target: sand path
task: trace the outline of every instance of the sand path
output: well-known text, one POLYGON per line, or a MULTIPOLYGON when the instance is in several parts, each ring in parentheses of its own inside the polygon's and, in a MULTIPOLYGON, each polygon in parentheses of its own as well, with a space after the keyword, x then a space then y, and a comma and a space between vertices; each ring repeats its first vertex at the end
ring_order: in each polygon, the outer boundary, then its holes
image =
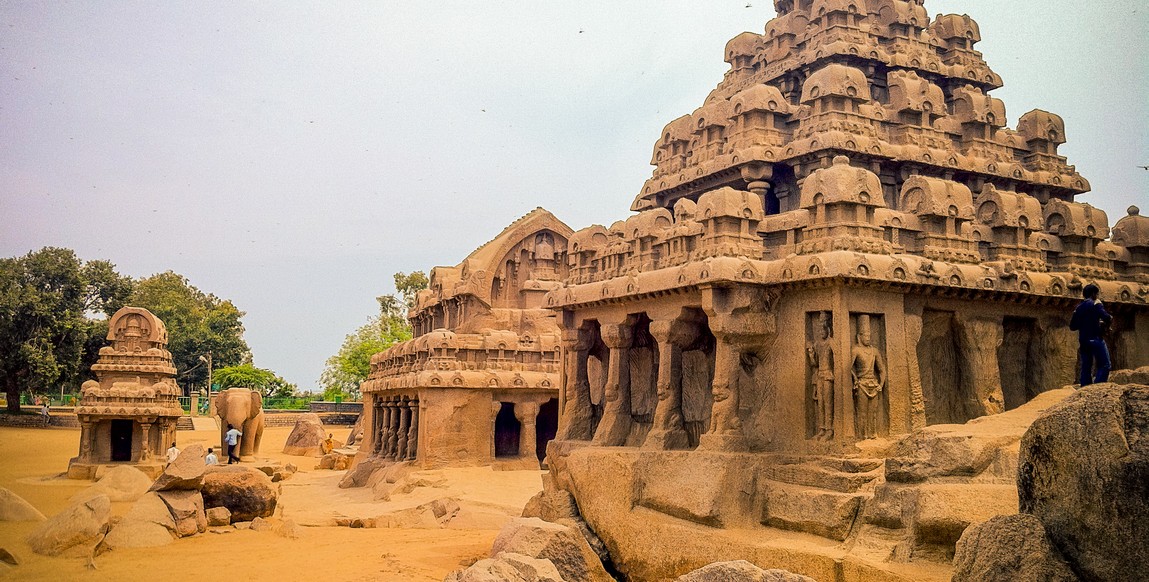
MULTIPOLYGON (((449 571, 485 556, 501 524, 519 513, 527 500, 541 488, 540 471, 492 471, 489 467, 427 471, 428 480, 441 483, 436 487, 422 487, 386 502, 374 501, 371 489, 339 489, 336 485, 344 472, 314 470, 317 459, 286 456, 279 453, 291 429, 275 428, 265 431, 260 458, 298 464, 300 472, 284 483, 280 516, 306 526, 298 539, 287 539, 270 532, 234 531, 225 534, 209 533, 179 540, 160 548, 118 550, 99 555, 96 570, 86 569, 82 559, 45 557, 33 554, 23 539, 37 524, 0 522, 0 546, 14 552, 23 564, 0 573, 0 581, 135 581, 245 581, 252 580, 440 581, 449 571), (353 529, 333 525, 339 517, 371 517, 445 497, 456 500, 462 509, 446 529, 353 529)), ((11 489, 49 517, 68 506, 68 499, 91 484, 61 477, 78 446, 79 430, 0 428, 0 486, 11 489)), ((212 447, 219 442, 216 431, 182 431, 177 434, 180 448, 196 442, 212 447)), ((113 503, 113 514, 126 513, 131 503, 113 503)), ((345 436, 346 428, 333 429, 337 437, 345 436)))

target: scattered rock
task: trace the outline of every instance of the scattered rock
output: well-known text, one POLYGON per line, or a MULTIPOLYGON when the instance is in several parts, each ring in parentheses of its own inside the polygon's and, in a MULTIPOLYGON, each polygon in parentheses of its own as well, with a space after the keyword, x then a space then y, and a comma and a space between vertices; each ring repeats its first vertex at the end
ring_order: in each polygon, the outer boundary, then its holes
POLYGON ((0 487, 0 522, 5 521, 15 522, 32 521, 44 521, 46 518, 41 512, 22 498, 6 488, 0 487))
POLYGON ((0 563, 7 564, 11 566, 16 566, 20 565, 20 560, 13 554, 5 548, 0 548, 0 563))
POLYGON ((167 504, 154 492, 149 492, 134 503, 128 513, 112 526, 104 542, 110 549, 164 546, 172 542, 176 531, 176 523, 167 504))
POLYGON ((208 524, 204 507, 204 500, 199 491, 162 491, 157 494, 169 508, 172 516, 176 523, 176 532, 181 538, 205 532, 208 524))
POLYGON ((816 582, 812 578, 777 569, 764 570, 747 561, 739 560, 711 564, 677 578, 676 582, 816 582))
POLYGON ((225 526, 231 524, 231 512, 225 507, 212 507, 214 508, 207 509, 205 513, 209 526, 225 526))
POLYGON ((270 522, 266 520, 261 517, 257 517, 251 521, 249 526, 252 531, 263 532, 272 530, 274 526, 270 522))
POLYGON ((547 560, 552 561, 564 579, 583 582, 612 582, 613 578, 606 572, 599 559, 580 532, 570 527, 544 521, 537 518, 518 518, 510 521, 500 532, 493 544, 491 555, 495 556, 503 552, 510 552, 547 560))
POLYGON ((579 517, 576 501, 570 492, 555 487, 550 482, 551 477, 548 473, 544 478, 544 489, 530 499, 524 507, 521 517, 537 517, 546 521, 556 522, 560 519, 567 518, 575 518, 579 517))
POLYGON ((258 517, 270 517, 274 512, 279 496, 279 490, 266 475, 255 469, 235 465, 212 467, 205 472, 202 490, 205 508, 225 507, 229 510, 233 521, 248 521, 258 517))
POLYGON ((502 553, 494 558, 481 559, 466 569, 456 570, 448 575, 444 582, 565 582, 556 567, 550 560, 533 558, 524 555, 512 553, 502 553))
POLYGON ((284 454, 296 456, 323 456, 323 443, 327 436, 326 431, 318 414, 312 413, 304 413, 298 418, 292 431, 287 438, 283 451, 284 454))
POLYGON ((44 555, 55 556, 74 548, 88 548, 99 542, 108 528, 111 514, 111 504, 108 496, 101 494, 75 503, 41 524, 27 536, 26 541, 34 552, 44 555))
POLYGON ((74 502, 102 495, 107 496, 110 501, 136 501, 149 491, 152 481, 146 474, 133 466, 122 465, 113 468, 106 473, 94 484, 73 497, 74 502))
POLYGON ((294 475, 298 471, 298 467, 294 464, 288 463, 274 472, 271 477, 273 483, 279 482, 287 479, 294 475))
POLYGON ((1028 513, 996 517, 967 529, 957 543, 952 582, 1078 582, 1077 578, 1049 541, 1040 520, 1028 513))
POLYGON ((251 529, 253 522, 249 521, 243 521, 239 522, 233 523, 233 527, 237 530, 246 530, 251 529))
POLYGON ((232 533, 236 530, 233 528, 211 528, 208 532, 215 534, 227 534, 232 533))
POLYGON ((1087 580, 1125 580, 1131 572, 1149 572, 1149 490, 1149 386, 1099 384, 1086 387, 1049 410, 1036 421, 1022 439, 1019 461, 1018 489, 1021 512, 1032 514, 1040 520, 1053 544, 1077 573, 1087 580))
POLYGON ((302 529, 294 520, 288 519, 273 527, 273 532, 282 537, 290 539, 298 539, 302 533, 302 529))
POLYGON ((1149 366, 1133 369, 1129 369, 1113 371, 1108 378, 1110 382, 1116 384, 1134 384, 1149 385, 1149 366))
POLYGON ((324 470, 346 470, 350 467, 353 457, 347 454, 340 452, 333 452, 325 454, 321 459, 315 469, 324 470))
POLYGON ((365 486, 373 473, 377 470, 385 465, 388 461, 378 458, 373 457, 364 460, 359 463, 352 469, 347 472, 340 481, 339 488, 352 488, 365 486))
POLYGON ((205 470, 204 458, 205 454, 204 448, 198 444, 191 444, 181 451, 174 462, 170 463, 151 486, 148 491, 189 490, 197 490, 201 487, 205 470))

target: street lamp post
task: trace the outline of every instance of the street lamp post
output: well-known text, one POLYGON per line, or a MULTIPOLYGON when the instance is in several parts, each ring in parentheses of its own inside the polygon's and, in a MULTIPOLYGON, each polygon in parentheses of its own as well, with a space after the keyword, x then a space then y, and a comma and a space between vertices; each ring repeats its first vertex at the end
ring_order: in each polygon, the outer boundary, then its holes
POLYGON ((212 352, 209 350, 205 356, 199 356, 199 360, 207 365, 207 388, 206 393, 209 403, 209 416, 215 416, 215 402, 212 396, 212 352))

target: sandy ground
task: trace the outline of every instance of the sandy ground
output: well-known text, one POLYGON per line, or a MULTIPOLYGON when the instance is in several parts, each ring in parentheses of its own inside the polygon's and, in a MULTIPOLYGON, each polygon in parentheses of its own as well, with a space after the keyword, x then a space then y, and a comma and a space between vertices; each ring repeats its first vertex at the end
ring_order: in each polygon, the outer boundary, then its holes
MULTIPOLYGON (((451 469, 426 472, 429 481, 441 483, 438 487, 423 487, 385 502, 373 502, 371 489, 338 489, 337 484, 344 472, 314 470, 318 459, 287 456, 279 453, 291 428, 275 428, 264 431, 261 458, 299 465, 301 471, 284 483, 278 516, 305 526, 299 539, 287 539, 271 532, 235 531, 226 534, 208 533, 175 541, 166 547, 112 551, 97 557, 97 570, 86 569, 82 558, 47 558, 33 553, 23 539, 37 524, 0 522, 0 546, 14 553, 22 562, 21 566, 0 572, 0 580, 103 581, 149 580, 164 581, 331 580, 354 581, 441 581, 449 571, 485 556, 502 524, 519 513, 527 500, 541 489, 540 471, 494 471, 488 468, 451 469), (353 529, 333 525, 339 517, 371 517, 447 496, 458 501, 463 510, 445 529, 353 529)), ((62 475, 78 448, 79 430, 0 428, 0 484, 27 500, 49 517, 68 506, 68 499, 92 483, 66 479, 62 475)), ((217 431, 182 431, 177 434, 180 448, 193 443, 216 446, 219 436, 217 431)), ((113 515, 123 515, 131 503, 113 503, 113 515)))

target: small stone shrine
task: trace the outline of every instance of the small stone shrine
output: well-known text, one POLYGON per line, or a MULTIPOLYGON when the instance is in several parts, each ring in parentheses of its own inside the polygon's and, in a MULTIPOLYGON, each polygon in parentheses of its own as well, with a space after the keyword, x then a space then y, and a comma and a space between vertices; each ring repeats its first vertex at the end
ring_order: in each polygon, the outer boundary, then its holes
POLYGON ((414 337, 372 357, 370 377, 360 386, 364 399, 364 435, 360 455, 400 461, 413 461, 424 467, 486 465, 496 461, 514 467, 537 469, 558 426, 559 331, 554 312, 544 308, 543 295, 559 287, 568 270, 566 248, 571 229, 541 207, 521 218, 454 267, 436 267, 431 271, 430 288, 420 293, 410 316, 414 337))
POLYGON ((178 400, 180 390, 174 380, 176 373, 171 354, 166 349, 168 334, 163 322, 145 308, 124 307, 111 316, 107 339, 113 344, 100 349, 98 362, 91 367, 98 379, 84 382, 76 414, 81 425, 79 455, 71 460, 68 471, 69 478, 90 479, 97 477, 103 467, 130 463, 154 478, 162 472, 164 465, 163 453, 175 440, 176 422, 183 413, 178 400))
MULTIPOLYGON (((747 556, 827 580, 900 579, 889 564, 925 560, 947 561, 959 535, 974 518, 906 488, 888 482, 926 479, 887 458, 889 442, 931 426, 959 424, 1021 408, 1046 391, 1074 383, 1078 341, 1066 324, 1085 284, 1096 283, 1114 320, 1109 337, 1114 370, 1149 365, 1149 221, 1135 207, 1111 229, 1105 212, 1074 200, 1089 183, 1057 151, 1068 135, 1061 117, 1041 110, 1027 112, 1008 128, 1005 104, 990 94, 1003 83, 973 47, 981 40, 978 24, 966 15, 929 16, 922 0, 774 0, 777 14, 761 33, 740 33, 723 50, 731 69, 698 109, 667 124, 653 148, 653 174, 630 206, 635 214, 608 227, 594 225, 570 234, 566 255, 570 273, 545 298, 562 322, 564 371, 560 428, 548 451, 553 482, 572 493, 592 529, 602 537, 623 572, 649 578, 674 578, 688 563, 681 552, 639 554, 639 541, 660 548, 690 548, 698 561, 747 556), (820 541, 785 545, 789 529, 820 541), (714 547, 690 545, 713 534, 714 547), (734 529, 750 531, 743 537, 716 533, 734 529)), ((1005 458, 986 481, 970 481, 984 466, 945 476, 931 499, 962 495, 983 500, 970 507, 1009 507, 1012 487, 993 483, 1016 476, 1016 459, 1005 458)))

